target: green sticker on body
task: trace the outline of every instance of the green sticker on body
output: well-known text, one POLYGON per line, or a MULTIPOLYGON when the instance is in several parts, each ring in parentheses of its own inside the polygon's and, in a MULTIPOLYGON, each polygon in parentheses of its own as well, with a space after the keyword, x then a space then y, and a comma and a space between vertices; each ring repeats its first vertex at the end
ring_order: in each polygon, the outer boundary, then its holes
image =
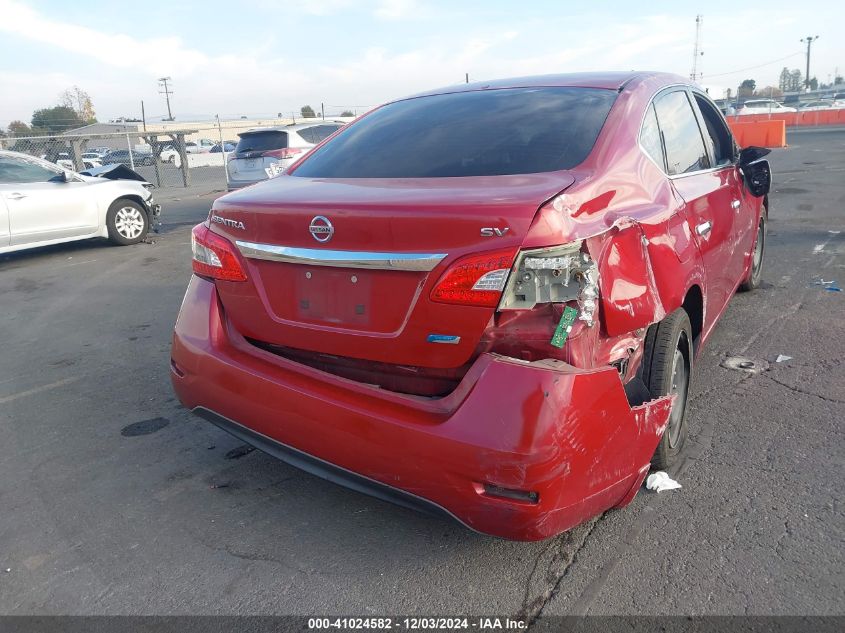
POLYGON ((551 344, 559 349, 563 347, 574 322, 577 316, 578 311, 574 308, 568 306, 565 307, 551 340, 551 344))

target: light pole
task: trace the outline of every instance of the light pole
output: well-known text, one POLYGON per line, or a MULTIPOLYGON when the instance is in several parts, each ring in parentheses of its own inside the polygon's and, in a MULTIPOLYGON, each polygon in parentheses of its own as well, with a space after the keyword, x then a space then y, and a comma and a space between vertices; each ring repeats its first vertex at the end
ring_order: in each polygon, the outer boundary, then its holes
POLYGON ((173 121, 174 119, 171 112, 170 103, 169 97, 174 93, 169 87, 167 82, 172 81, 171 77, 164 77, 158 79, 160 87, 164 88, 158 92, 165 95, 167 103, 168 115, 168 120, 173 121))
POLYGON ((808 36, 799 40, 802 42, 806 42, 807 47, 806 62, 805 89, 809 91, 810 83, 810 62, 811 46, 813 42, 819 38, 817 34, 816 36, 808 36))

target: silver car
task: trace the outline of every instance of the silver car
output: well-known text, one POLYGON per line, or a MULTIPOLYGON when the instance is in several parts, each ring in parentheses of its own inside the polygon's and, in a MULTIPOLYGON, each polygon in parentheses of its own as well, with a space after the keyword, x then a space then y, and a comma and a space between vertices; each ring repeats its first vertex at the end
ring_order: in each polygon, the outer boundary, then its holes
POLYGON ((138 175, 124 167, 98 169, 102 177, 87 176, 68 171, 53 163, 22 153, 0 150, 0 254, 36 247, 96 237, 105 237, 120 245, 134 244, 143 240, 151 226, 157 223, 160 207, 153 201, 148 182, 130 179, 112 179, 122 173, 131 178, 138 175))
POLYGON ((237 189, 266 179, 285 170, 313 147, 342 127, 344 122, 319 120, 312 123, 295 124, 279 127, 256 128, 239 134, 239 142, 227 161, 228 185, 229 190, 237 189))

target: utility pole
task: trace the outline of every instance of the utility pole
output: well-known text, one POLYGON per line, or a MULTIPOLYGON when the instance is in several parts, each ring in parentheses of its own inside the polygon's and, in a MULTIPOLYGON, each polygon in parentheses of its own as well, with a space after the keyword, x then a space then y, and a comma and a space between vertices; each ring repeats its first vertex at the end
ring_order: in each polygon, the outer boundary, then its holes
POLYGON ((802 42, 806 42, 807 47, 806 60, 805 90, 809 90, 810 86, 810 64, 811 46, 813 42, 819 38, 817 34, 816 36, 808 36, 799 40, 802 42))
POLYGON ((469 84, 469 74, 467 73, 465 73, 465 83, 469 84))
POLYGON ((143 129, 145 133, 146 131, 146 122, 145 113, 144 102, 145 101, 141 100, 141 109, 142 115, 143 129))
POLYGON ((703 55, 703 51, 701 51, 701 31, 703 23, 703 16, 699 15, 696 15, 696 30, 694 48, 692 69, 690 75, 691 80, 696 81, 700 78, 700 74, 698 71, 698 58, 703 55))
POLYGON ((164 77, 159 79, 159 86, 164 88, 158 92, 165 95, 167 103, 168 115, 168 120, 173 121, 174 119, 171 112, 170 102, 169 98, 173 91, 169 89, 168 85, 168 81, 172 81, 171 77, 164 77))

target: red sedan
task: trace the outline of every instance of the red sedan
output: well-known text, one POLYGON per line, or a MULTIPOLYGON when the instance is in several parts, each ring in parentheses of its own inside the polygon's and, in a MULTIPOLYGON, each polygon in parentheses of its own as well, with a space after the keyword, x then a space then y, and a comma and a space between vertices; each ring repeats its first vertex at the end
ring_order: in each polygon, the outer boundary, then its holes
POLYGON ((719 110, 700 89, 679 77, 655 73, 607 73, 542 76, 447 88, 386 104, 337 132, 281 176, 217 199, 207 221, 193 229, 193 274, 174 331, 171 371, 174 388, 184 406, 258 448, 319 476, 400 504, 454 517, 474 530, 511 539, 546 539, 633 498, 650 468, 669 468, 682 451, 687 433, 685 410, 693 363, 735 290, 759 286, 765 238, 770 171, 761 148, 738 149, 719 110))

